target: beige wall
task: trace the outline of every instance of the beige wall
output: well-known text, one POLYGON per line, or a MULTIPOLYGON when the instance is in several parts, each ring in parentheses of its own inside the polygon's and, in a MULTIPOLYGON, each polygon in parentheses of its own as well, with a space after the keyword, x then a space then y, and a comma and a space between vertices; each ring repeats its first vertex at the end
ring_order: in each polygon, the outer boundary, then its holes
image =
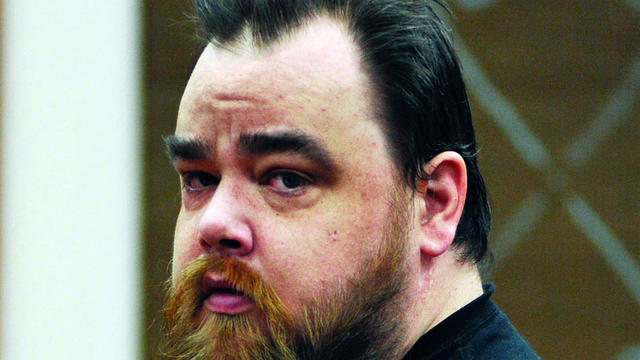
POLYGON ((140 116, 139 10, 136 3, 126 0, 102 2, 59 0, 39 1, 3 0, 2 33, 2 133, 1 200, 2 246, 0 296, 2 319, 0 359, 133 359, 139 357, 140 323, 140 225, 140 146, 139 142, 140 116))
MULTIPOLYGON (((498 256, 493 278, 497 285, 495 298, 530 342, 546 359, 612 359, 634 344, 640 344, 640 245, 638 241, 640 206, 640 169, 636 157, 640 152, 640 91, 640 7, 635 0, 576 1, 450 1, 457 18, 454 24, 471 95, 481 152, 480 160, 491 194, 495 220, 491 242, 498 256)), ((162 283, 168 274, 173 224, 179 204, 178 180, 165 159, 160 136, 171 133, 181 91, 197 54, 195 42, 188 40, 193 31, 182 15, 189 2, 146 0, 146 56, 145 197, 145 293, 147 358, 157 343, 162 283)))
MULTIPOLYGON (((4 1, 0 0, 0 19, 2 19, 0 23, 0 69, 4 64, 4 55, 3 51, 4 47, 4 1)), ((3 137, 3 97, 2 89, 0 86, 0 169, 4 168, 3 163, 4 156, 2 151, 3 137)), ((3 279, 2 269, 4 268, 4 264, 2 262, 3 258, 3 236, 2 221, 0 221, 0 279, 3 279)), ((0 339, 3 339, 4 319, 2 309, 4 309, 4 304, 0 300, 0 339)), ((0 204, 3 204, 3 190, 4 188, 2 176, 0 176, 0 204)), ((0 71, 0 84, 4 83, 2 78, 3 71, 0 71)), ((0 280, 0 289, 4 288, 4 283, 0 280)), ((2 341, 0 341, 0 350, 3 346, 2 341)))

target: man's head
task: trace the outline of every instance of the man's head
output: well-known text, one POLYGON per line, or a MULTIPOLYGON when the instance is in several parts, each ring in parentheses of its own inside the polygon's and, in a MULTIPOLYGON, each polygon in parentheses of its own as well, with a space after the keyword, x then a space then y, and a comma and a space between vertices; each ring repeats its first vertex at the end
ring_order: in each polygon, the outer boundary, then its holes
POLYGON ((199 328, 207 336, 232 339, 232 346, 287 344, 272 354, 290 351, 300 358, 324 358, 315 351, 333 354, 331 358, 374 358, 378 352, 402 354, 422 332, 440 318, 445 298, 428 290, 438 288, 446 277, 439 269, 460 259, 472 263, 484 256, 489 217, 482 183, 475 161, 475 142, 466 98, 458 67, 443 27, 429 6, 418 1, 196 1, 196 10, 210 41, 194 70, 182 100, 175 135, 167 139, 169 151, 182 183, 182 205, 176 226, 171 296, 167 305, 169 322, 185 324, 184 335, 199 328), (209 332, 222 327, 235 329, 230 333, 209 332), (464 201, 475 196, 475 208, 464 201), (246 285, 244 277, 262 286, 246 285), (344 335, 348 342, 335 341, 344 335))
POLYGON ((345 24, 360 53, 362 64, 372 83, 390 152, 408 185, 415 187, 417 179, 424 177, 424 165, 439 153, 449 150, 457 152, 463 157, 467 170, 468 195, 454 243, 458 248, 461 260, 479 262, 487 255, 487 239, 491 221, 491 216, 484 183, 477 164, 477 148, 468 99, 456 55, 452 47, 449 29, 434 10, 433 5, 441 5, 440 0, 408 0, 404 1, 384 0, 314 0, 310 1, 194 0, 196 14, 205 39, 220 46, 232 45, 240 38, 249 36, 256 46, 268 46, 317 16, 329 16, 345 24))

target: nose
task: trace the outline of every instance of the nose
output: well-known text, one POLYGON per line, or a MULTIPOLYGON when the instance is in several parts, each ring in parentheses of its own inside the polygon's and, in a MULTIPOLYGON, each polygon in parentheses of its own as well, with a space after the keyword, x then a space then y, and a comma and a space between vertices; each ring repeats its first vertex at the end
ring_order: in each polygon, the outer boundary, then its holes
POLYGON ((236 194, 240 194, 239 188, 234 189, 232 183, 221 181, 212 197, 201 215, 198 225, 198 240, 200 245, 205 251, 214 252, 221 256, 229 255, 238 256, 244 256, 252 252, 253 246, 253 233, 246 217, 247 211, 243 208, 241 198, 236 194))

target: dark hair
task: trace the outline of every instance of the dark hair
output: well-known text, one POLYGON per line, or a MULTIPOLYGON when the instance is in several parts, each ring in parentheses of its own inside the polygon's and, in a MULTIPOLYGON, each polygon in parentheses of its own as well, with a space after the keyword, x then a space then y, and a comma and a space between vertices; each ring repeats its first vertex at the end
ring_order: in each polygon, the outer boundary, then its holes
POLYGON ((478 262, 487 254, 487 240, 491 218, 484 182, 477 164, 477 149, 469 104, 458 61, 452 46, 448 28, 431 6, 433 2, 442 5, 439 1, 412 0, 194 0, 195 10, 206 40, 220 46, 233 43, 248 26, 257 45, 267 45, 284 34, 289 33, 314 17, 328 15, 344 22, 352 33, 363 54, 366 66, 382 99, 383 114, 390 151, 409 186, 415 189, 417 179, 424 176, 422 167, 437 154, 447 150, 456 151, 464 158, 468 175, 467 199, 454 241, 454 246, 460 250, 460 260, 478 262))

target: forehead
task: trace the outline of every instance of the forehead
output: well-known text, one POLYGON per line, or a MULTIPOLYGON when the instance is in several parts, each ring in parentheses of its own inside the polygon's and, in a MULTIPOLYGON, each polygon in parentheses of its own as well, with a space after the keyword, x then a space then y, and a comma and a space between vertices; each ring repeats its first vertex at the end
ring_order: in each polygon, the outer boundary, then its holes
MULTIPOLYGON (((183 96, 178 119, 178 130, 188 130, 194 117, 204 113, 239 113, 258 108, 264 111, 280 111, 282 115, 279 120, 287 122, 287 114, 300 110, 307 105, 319 107, 320 111, 341 110, 345 116, 353 117, 346 111, 362 109, 335 108, 337 104, 358 105, 353 103, 370 102, 366 106, 371 114, 357 113, 357 118, 373 114, 371 103, 372 94, 370 80, 363 69, 361 53, 345 26, 339 21, 327 18, 318 18, 265 47, 254 46, 249 36, 245 36, 231 45, 224 48, 209 44, 204 50, 193 72, 183 96)), ((258 115, 252 122, 261 122, 258 115)), ((263 116, 264 121, 270 120, 263 116)))

